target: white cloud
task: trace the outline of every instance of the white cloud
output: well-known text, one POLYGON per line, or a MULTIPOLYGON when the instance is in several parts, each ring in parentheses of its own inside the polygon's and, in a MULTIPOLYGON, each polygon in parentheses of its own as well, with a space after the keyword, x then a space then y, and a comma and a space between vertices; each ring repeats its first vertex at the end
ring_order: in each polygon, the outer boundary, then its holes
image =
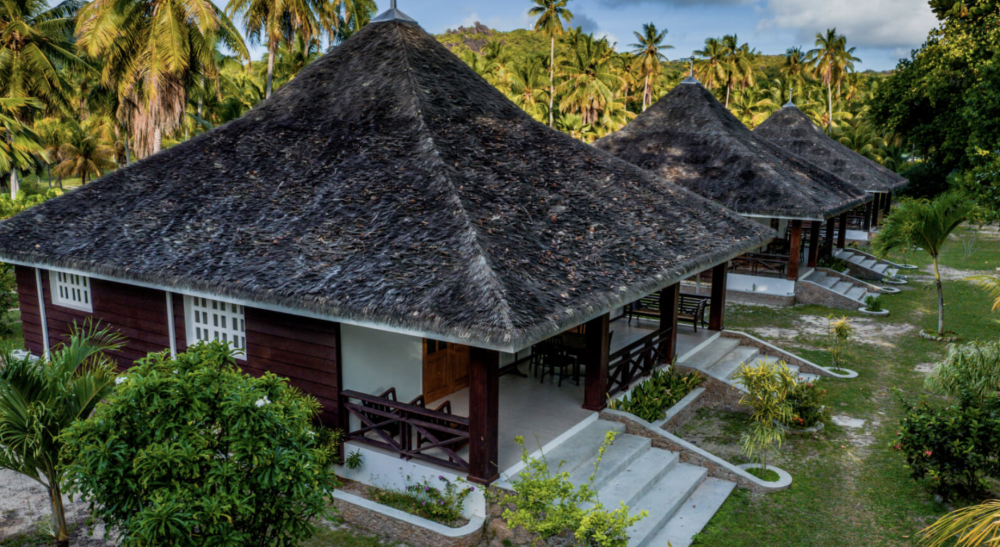
POLYGON ((816 34, 835 27, 839 34, 846 35, 850 46, 892 48, 898 51, 907 51, 920 45, 937 22, 926 0, 768 0, 762 12, 764 17, 758 24, 758 32, 777 29, 794 31, 804 47, 812 47, 816 34))

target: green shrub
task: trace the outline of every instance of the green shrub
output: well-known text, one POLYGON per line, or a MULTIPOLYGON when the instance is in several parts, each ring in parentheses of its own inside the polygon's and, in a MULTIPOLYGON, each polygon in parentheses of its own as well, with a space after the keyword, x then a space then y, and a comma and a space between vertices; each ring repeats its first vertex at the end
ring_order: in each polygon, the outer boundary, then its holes
POLYGON ((13 333, 13 325, 10 319, 9 310, 16 308, 18 304, 15 281, 12 268, 8 265, 0 263, 0 337, 13 333))
POLYGON ((508 506, 501 516, 511 530, 519 526, 545 539, 567 530, 573 531, 578 540, 591 547, 625 547, 628 543, 627 528, 649 515, 646 510, 637 515, 629 516, 629 509, 623 502, 618 510, 608 511, 597 501, 597 493, 593 487, 593 480, 608 447, 613 443, 616 433, 610 430, 598 452, 598 456, 588 482, 578 486, 569 481, 569 472, 559 472, 563 462, 558 464, 554 474, 544 456, 538 459, 529 457, 522 436, 514 439, 522 449, 522 461, 526 468, 511 481, 513 494, 500 497, 491 493, 490 501, 508 506), (583 509, 580 505, 589 505, 590 509, 583 509))
POLYGON ((649 422, 654 422, 664 418, 668 410, 704 381, 704 377, 695 371, 684 375, 679 372, 672 366, 667 368, 654 370, 649 379, 635 387, 630 394, 618 400, 613 399, 609 401, 608 408, 630 413, 649 422))
POLYGON ((823 403, 827 391, 819 388, 814 382, 799 382, 787 393, 786 400, 791 408, 791 416, 783 422, 786 426, 796 429, 802 429, 812 427, 829 417, 830 412, 823 403))
POLYGON ((269 373, 258 379, 244 374, 235 365, 232 349, 224 343, 201 343, 172 359, 166 352, 149 355, 117 379, 115 392, 97 407, 89 420, 76 422, 63 437, 69 490, 87 499, 92 515, 118 531, 122 546, 168 545, 173 546, 295 546, 315 533, 312 518, 328 514, 327 500, 337 483, 332 468, 336 454, 336 436, 327 430, 315 431, 312 423, 320 409, 318 402, 289 386, 286 380, 269 373))
POLYGON ((474 486, 462 488, 440 475, 438 480, 443 483, 443 487, 439 488, 430 484, 427 480, 406 486, 403 490, 374 488, 369 491, 369 497, 375 502, 404 511, 411 514, 449 526, 455 524, 461 517, 467 497, 476 490, 474 486))
POLYGON ((956 404, 937 409, 924 401, 915 406, 903 401, 906 411, 894 447, 903 452, 913 477, 917 479, 929 478, 937 492, 947 498, 977 498, 987 492, 986 477, 1000 478, 1000 399, 996 397, 985 406, 956 404))
POLYGON ((848 268, 847 262, 839 258, 831 256, 820 257, 817 263, 818 267, 825 268, 840 272, 848 268))
POLYGON ((880 295, 869 295, 864 300, 867 310, 871 312, 879 312, 883 311, 883 309, 880 295))
POLYGON ((761 464, 765 472, 770 451, 782 444, 784 440, 784 432, 775 422, 788 423, 792 412, 787 396, 797 385, 796 379, 785 363, 762 360, 755 366, 741 365, 733 376, 733 380, 742 385, 746 393, 741 398, 738 404, 749 407, 752 411, 752 421, 749 431, 742 434, 741 441, 743 455, 761 464))
POLYGON ((962 406, 985 405, 1000 393, 1000 342, 974 342, 961 345, 951 345, 944 360, 937 365, 926 381, 927 388, 957 398, 962 406))

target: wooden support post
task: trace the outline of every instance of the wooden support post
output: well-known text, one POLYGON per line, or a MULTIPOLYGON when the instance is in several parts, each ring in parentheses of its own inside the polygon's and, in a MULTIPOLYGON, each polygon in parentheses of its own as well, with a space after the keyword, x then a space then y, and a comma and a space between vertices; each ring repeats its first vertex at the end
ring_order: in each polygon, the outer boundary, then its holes
POLYGON ((839 231, 837 239, 837 247, 840 249, 844 249, 846 244, 846 240, 847 222, 848 213, 845 212, 840 215, 839 220, 839 231))
POLYGON ((885 198, 883 206, 884 207, 884 211, 885 217, 889 215, 891 211, 891 206, 892 196, 891 192, 885 193, 885 198))
POLYGON ((609 328, 610 314, 605 314, 586 323, 585 330, 586 347, 582 363, 585 367, 585 397, 583 408, 592 411, 600 411, 606 407, 608 396, 608 387, 610 344, 609 328))
POLYGON ((667 337, 661 341, 659 350, 662 355, 666 357, 667 361, 672 361, 676 355, 678 322, 678 311, 680 296, 680 282, 660 291, 659 301, 660 311, 660 326, 661 330, 669 329, 669 333, 667 337))
POLYGON ((807 267, 816 268, 819 256, 819 234, 822 223, 821 221, 813 221, 811 225, 810 239, 809 243, 807 267))
POLYGON ((882 204, 881 206, 882 193, 874 193, 874 198, 872 204, 872 210, 871 229, 876 229, 879 223, 881 212, 882 204))
POLYGON ((862 219, 862 231, 866 232, 870 231, 872 222, 873 205, 873 201, 868 201, 864 206, 864 211, 862 219))
POLYGON ((479 484, 488 485, 499 478, 498 465, 499 439, 498 429, 499 409, 499 382, 500 356, 498 351, 472 347, 470 351, 469 418, 470 424, 469 481, 479 484))
POLYGON ((825 251, 824 256, 830 257, 833 253, 833 240, 836 224, 836 216, 827 220, 825 238, 825 251))
POLYGON ((712 276, 711 299, 709 314, 709 330, 720 331, 724 329, 724 317, 727 291, 726 290, 728 270, 728 262, 715 266, 712 270, 712 276))
POLYGON ((802 231, 802 220, 791 220, 790 241, 789 246, 790 250, 789 255, 789 261, 787 275, 787 279, 794 281, 798 279, 801 255, 802 231))

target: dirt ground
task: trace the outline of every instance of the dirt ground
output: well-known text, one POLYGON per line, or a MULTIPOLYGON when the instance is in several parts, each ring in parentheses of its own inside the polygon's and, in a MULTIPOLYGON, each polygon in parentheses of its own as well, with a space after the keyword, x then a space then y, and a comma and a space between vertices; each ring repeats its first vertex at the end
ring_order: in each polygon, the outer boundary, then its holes
MULTIPOLYGON (((855 318, 850 321, 855 328, 854 341, 866 344, 888 347, 895 347, 895 342, 917 327, 909 324, 889 324, 868 318, 855 318)), ((797 328, 753 327, 749 329, 754 333, 767 338, 774 338, 782 340, 793 340, 801 335, 808 336, 827 336, 829 319, 826 317, 806 315, 801 317, 797 328)))
MULTIPOLYGON (((0 541, 24 534, 44 533, 51 524, 51 506, 46 489, 35 481, 9 470, 0 469, 0 541)), ((73 546, 101 547, 114 545, 114 542, 103 540, 104 532, 103 526, 95 527, 93 537, 88 537, 89 528, 84 524, 89 515, 86 509, 86 504, 78 501, 74 503, 64 496, 67 520, 74 533, 71 542, 73 546)))

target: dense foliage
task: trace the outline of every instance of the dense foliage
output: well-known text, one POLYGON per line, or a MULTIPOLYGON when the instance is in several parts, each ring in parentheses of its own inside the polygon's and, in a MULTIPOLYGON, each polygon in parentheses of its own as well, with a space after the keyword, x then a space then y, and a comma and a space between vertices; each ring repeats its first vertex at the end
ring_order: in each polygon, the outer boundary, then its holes
MULTIPOLYGON (((925 168, 936 187, 924 196, 946 189, 946 175, 956 170, 963 171, 996 164, 1000 141, 1000 127, 987 121, 1000 118, 1000 67, 997 53, 1000 49, 1000 3, 996 0, 931 0, 930 4, 941 25, 931 32, 924 44, 907 59, 902 60, 893 75, 880 85, 871 103, 873 120, 881 129, 899 134, 928 164, 925 168)), ((987 186, 996 184, 996 169, 988 169, 973 176, 980 185, 985 178, 987 186)))
POLYGON ((770 452, 781 445, 785 439, 784 432, 777 424, 791 422, 792 407, 787 397, 797 385, 796 379, 785 363, 768 360, 762 360, 753 366, 745 365, 740 366, 731 378, 743 387, 744 393, 738 404, 748 407, 752 412, 752 422, 748 431, 742 434, 742 453, 747 457, 761 464, 765 473, 770 452))
POLYGON ((680 373, 672 366, 667 368, 655 370, 647 380, 634 387, 629 394, 619 399, 613 399, 609 401, 608 408, 630 413, 650 422, 654 422, 664 418, 668 410, 704 381, 704 377, 696 371, 685 374, 680 373))
POLYGON ((800 381, 787 393, 786 400, 790 406, 791 410, 790 416, 783 423, 787 426, 794 429, 803 429, 813 427, 829 417, 830 412, 823 402, 827 391, 818 387, 816 383, 800 381))
POLYGON ((524 446, 524 439, 520 437, 514 439, 522 449, 522 461, 526 468, 510 481, 513 494, 492 494, 494 501, 506 507, 502 516, 508 527, 512 529, 519 526, 543 539, 571 530, 578 541, 589 547, 626 547, 629 541, 628 528, 647 516, 649 512, 643 511, 636 515, 629 515, 629 508, 623 503, 616 509, 608 511, 597 500, 597 493, 593 486, 593 480, 606 450, 613 442, 616 434, 612 431, 607 433, 594 465, 594 472, 587 483, 577 486, 570 481, 568 472, 560 472, 561 462, 553 471, 545 458, 531 458, 524 446))
POLYGON ((989 342, 950 347, 946 358, 938 364, 927 380, 927 386, 933 390, 952 397, 953 403, 943 406, 936 406, 924 401, 915 405, 903 401, 908 413, 902 422, 895 447, 903 451, 914 478, 927 478, 934 482, 936 490, 949 497, 976 497, 989 490, 985 477, 1000 478, 1000 342, 989 342))
POLYGON ((471 493, 475 491, 475 487, 470 485, 464 487, 439 475, 440 486, 425 480, 421 482, 407 485, 404 489, 374 488, 369 490, 369 498, 380 504, 391 507, 446 525, 455 525, 462 516, 466 500, 471 493))
POLYGON ((79 420, 86 420, 99 401, 108 394, 113 386, 115 363, 104 354, 120 348, 124 340, 118 335, 89 323, 80 328, 74 323, 68 344, 61 344, 53 348, 49 354, 38 361, 29 356, 15 357, 10 348, 0 349, 0 468, 12 470, 38 482, 48 491, 53 515, 53 536, 60 545, 68 545, 69 530, 64 511, 62 489, 65 476, 61 453, 64 442, 62 432, 79 420))
POLYGON ((335 456, 335 439, 325 430, 317 432, 312 424, 320 409, 318 402, 289 386, 286 380, 269 373, 258 379, 245 374, 236 367, 231 349, 220 341, 197 345, 173 359, 166 352, 147 356, 117 380, 115 392, 97 406, 90 420, 75 423, 64 436, 68 488, 88 501, 93 515, 120 532, 122 545, 296 546, 314 533, 312 518, 328 513, 326 500, 337 483, 331 467, 335 456))

